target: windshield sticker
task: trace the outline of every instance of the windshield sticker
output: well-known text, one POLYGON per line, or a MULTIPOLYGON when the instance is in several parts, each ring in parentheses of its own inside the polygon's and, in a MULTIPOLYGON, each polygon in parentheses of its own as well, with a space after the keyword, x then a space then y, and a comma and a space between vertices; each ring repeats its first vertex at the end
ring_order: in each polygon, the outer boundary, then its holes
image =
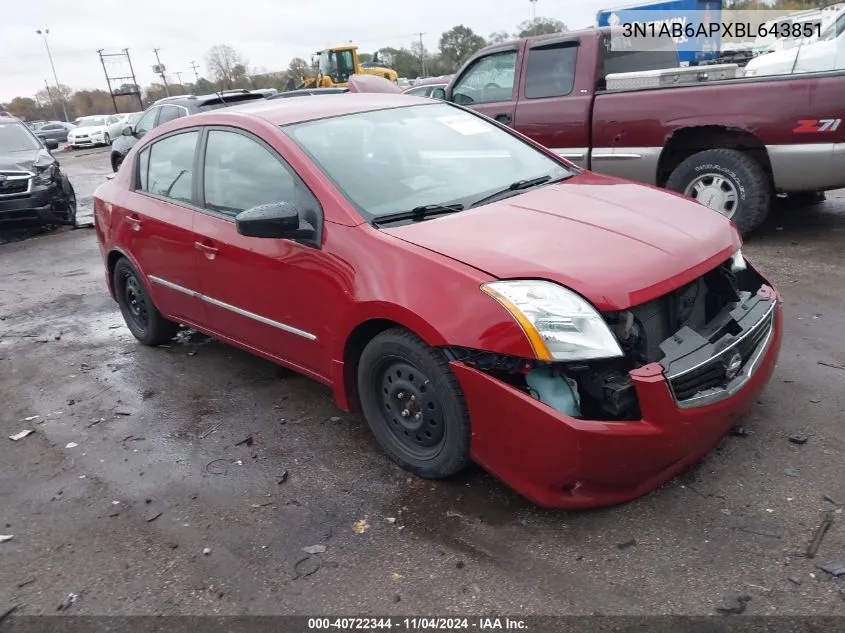
POLYGON ((491 128, 475 117, 470 115, 454 115, 437 118, 440 122, 463 135, 472 135, 490 132, 491 128))
POLYGON ((403 185, 414 191, 430 188, 436 185, 438 183, 428 175, 422 174, 401 181, 403 185))

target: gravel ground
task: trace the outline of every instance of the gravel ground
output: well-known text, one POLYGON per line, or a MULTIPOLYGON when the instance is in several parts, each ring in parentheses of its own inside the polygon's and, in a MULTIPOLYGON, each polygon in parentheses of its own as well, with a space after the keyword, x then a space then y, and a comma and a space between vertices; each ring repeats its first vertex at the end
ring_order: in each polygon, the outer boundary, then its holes
MULTIPOLYGON (((842 466, 845 453, 845 310, 845 192, 836 192, 815 208, 780 210, 744 250, 779 285, 786 302, 785 340, 779 368, 755 411, 742 422, 748 436, 728 438, 698 466, 644 498, 618 507, 586 512, 543 512, 476 468, 452 481, 433 483, 409 477, 383 456, 358 416, 336 411, 326 387, 196 333, 185 332, 167 348, 151 349, 135 344, 106 290, 93 230, 17 231, 0 237, 0 408, 0 533, 15 536, 0 545, 0 613, 16 604, 21 615, 53 613, 70 592, 78 595, 70 614, 514 614, 710 614, 748 595, 747 614, 845 615, 845 579, 834 579, 816 566, 845 557, 845 479, 842 466), (814 560, 802 555, 827 511, 835 519, 814 560), (28 427, 36 432, 15 443, 6 437, 28 427), (803 446, 788 441, 796 433, 809 437, 803 446), (317 545, 326 551, 308 555, 302 548, 317 545)), ((90 196, 109 170, 106 151, 60 153, 80 199, 79 225, 90 224, 90 196)))

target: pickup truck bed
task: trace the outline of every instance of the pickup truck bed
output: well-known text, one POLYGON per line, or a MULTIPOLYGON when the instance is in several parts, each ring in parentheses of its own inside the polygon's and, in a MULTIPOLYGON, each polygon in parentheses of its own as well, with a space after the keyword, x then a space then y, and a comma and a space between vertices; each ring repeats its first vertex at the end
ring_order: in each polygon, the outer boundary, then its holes
POLYGON ((732 79, 630 91, 606 91, 605 76, 610 73, 677 67, 677 56, 670 60, 665 52, 623 52, 611 50, 609 30, 590 30, 538 37, 488 47, 477 53, 457 72, 445 93, 444 98, 472 108, 506 124, 583 168, 668 188, 689 195, 732 218, 743 233, 751 232, 764 220, 776 193, 820 192, 845 186, 845 77, 842 71, 792 76, 732 79))

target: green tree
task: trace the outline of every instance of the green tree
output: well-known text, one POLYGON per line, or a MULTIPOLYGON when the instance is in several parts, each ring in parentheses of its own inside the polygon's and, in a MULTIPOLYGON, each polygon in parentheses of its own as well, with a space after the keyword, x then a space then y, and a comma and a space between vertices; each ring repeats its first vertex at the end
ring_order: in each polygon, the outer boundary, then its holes
POLYGON ((305 79, 307 79, 314 75, 310 64, 304 59, 299 57, 295 57, 290 62, 287 71, 288 77, 293 79, 297 86, 305 79))
POLYGON ((439 45, 441 56, 450 65, 450 70, 454 71, 475 52, 484 47, 486 43, 483 37, 478 35, 468 27, 463 25, 459 25, 443 33, 440 39, 439 45))
POLYGON ((566 25, 562 22, 556 19, 541 17, 537 17, 536 19, 523 22, 517 25, 518 37, 529 37, 564 32, 568 30, 566 25))
POLYGON ((416 77, 420 75, 421 61, 412 51, 406 48, 395 48, 390 47, 380 49, 378 52, 379 60, 387 66, 395 70, 400 77, 416 77))
POLYGON ((497 44, 505 42, 511 39, 511 35, 505 31, 498 31, 490 34, 487 39, 488 44, 497 44))

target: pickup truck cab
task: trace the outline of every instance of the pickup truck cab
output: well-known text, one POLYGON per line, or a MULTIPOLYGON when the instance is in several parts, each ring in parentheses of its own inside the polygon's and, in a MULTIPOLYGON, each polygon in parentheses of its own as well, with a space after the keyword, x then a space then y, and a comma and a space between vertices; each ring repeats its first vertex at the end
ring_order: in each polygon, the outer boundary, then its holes
POLYGON ((845 104, 841 97, 844 72, 832 72, 798 76, 712 80, 703 66, 695 83, 681 83, 689 69, 677 69, 677 85, 623 90, 607 90, 607 77, 613 74, 679 67, 675 48, 652 50, 618 50, 616 34, 607 29, 591 29, 524 39, 485 47, 468 60, 442 93, 431 95, 474 109, 548 147, 582 168, 668 188, 689 196, 731 218, 745 235, 763 223, 776 193, 816 193, 845 186, 845 126, 841 125, 845 104))

